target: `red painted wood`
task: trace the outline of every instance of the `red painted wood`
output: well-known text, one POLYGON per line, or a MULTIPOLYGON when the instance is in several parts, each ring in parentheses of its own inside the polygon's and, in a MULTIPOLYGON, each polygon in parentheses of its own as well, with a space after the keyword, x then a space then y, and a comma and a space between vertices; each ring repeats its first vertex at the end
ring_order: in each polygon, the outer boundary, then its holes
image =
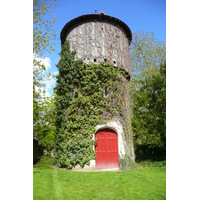
POLYGON ((98 131, 95 136, 95 140, 97 140, 97 144, 95 148, 96 156, 96 168, 114 168, 119 167, 118 145, 118 137, 116 133, 113 130, 109 129, 103 129, 99 131, 98 131))

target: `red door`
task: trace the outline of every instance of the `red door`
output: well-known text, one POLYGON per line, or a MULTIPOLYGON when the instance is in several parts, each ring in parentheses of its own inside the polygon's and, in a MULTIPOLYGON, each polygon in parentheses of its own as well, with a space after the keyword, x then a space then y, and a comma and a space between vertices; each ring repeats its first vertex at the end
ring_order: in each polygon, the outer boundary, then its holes
POLYGON ((119 167, 118 148, 118 137, 116 133, 113 130, 109 129, 102 129, 97 132, 95 136, 95 140, 97 140, 97 144, 95 148, 96 156, 96 168, 114 168, 119 167))

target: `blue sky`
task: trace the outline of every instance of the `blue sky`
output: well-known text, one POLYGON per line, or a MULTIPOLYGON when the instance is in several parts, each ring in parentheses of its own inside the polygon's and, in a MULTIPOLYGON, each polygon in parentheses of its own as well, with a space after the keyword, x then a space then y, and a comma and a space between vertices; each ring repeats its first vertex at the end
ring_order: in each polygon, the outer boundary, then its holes
MULTIPOLYGON (((162 41, 166 41, 166 0, 72 0, 57 0, 59 5, 53 8, 52 7, 52 12, 57 18, 54 27, 57 33, 56 45, 55 46, 55 51, 50 54, 46 54, 48 60, 49 70, 53 73, 57 72, 56 64, 59 60, 59 55, 61 48, 60 33, 65 24, 71 20, 81 15, 88 14, 94 14, 95 8, 97 9, 97 13, 103 10, 106 14, 114 17, 118 18, 127 24, 132 32, 140 31, 149 32, 154 32, 156 38, 162 41)), ((47 91, 50 96, 53 92, 53 88, 55 85, 55 79, 47 83, 47 91)))

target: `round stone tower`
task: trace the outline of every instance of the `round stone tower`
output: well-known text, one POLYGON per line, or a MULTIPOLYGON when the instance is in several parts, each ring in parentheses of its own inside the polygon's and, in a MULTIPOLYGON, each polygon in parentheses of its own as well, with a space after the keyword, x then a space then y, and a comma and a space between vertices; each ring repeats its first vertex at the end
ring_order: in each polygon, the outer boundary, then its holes
POLYGON ((132 39, 132 35, 130 30, 126 24, 120 20, 116 18, 101 13, 99 14, 90 14, 81 16, 74 19, 67 23, 62 30, 60 35, 62 45, 66 39, 70 42, 71 49, 76 50, 76 59, 82 59, 85 63, 96 62, 94 63, 108 62, 112 65, 126 71, 130 75, 131 66, 130 65, 129 46, 132 39))
POLYGON ((97 64, 106 62, 113 66, 118 68, 124 71, 126 75, 121 77, 121 81, 125 87, 123 109, 124 116, 115 116, 106 124, 99 124, 96 128, 93 138, 98 140, 97 146, 95 147, 96 156, 96 160, 91 161, 90 167, 101 168, 115 168, 119 167, 120 159, 123 159, 126 155, 133 160, 135 160, 133 145, 131 121, 131 111, 129 89, 129 85, 131 69, 129 50, 129 46, 132 39, 132 35, 130 29, 125 23, 118 19, 107 15, 102 12, 99 14, 89 14, 78 17, 68 22, 63 28, 60 35, 61 40, 61 44, 64 44, 65 40, 69 41, 71 50, 76 50, 75 60, 81 59, 87 64, 92 62, 97 64))

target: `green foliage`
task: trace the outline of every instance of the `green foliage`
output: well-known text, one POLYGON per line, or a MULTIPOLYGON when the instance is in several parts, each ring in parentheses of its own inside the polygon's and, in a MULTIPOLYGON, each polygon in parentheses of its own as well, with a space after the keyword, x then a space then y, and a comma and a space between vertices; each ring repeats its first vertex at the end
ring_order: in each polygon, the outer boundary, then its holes
POLYGON ((70 52, 69 42, 66 41, 62 47, 60 56, 60 60, 57 66, 59 71, 57 78, 56 93, 57 94, 56 101, 56 146, 55 163, 57 166, 70 169, 78 164, 82 167, 90 162, 90 160, 95 159, 95 153, 93 149, 95 142, 92 138, 95 131, 95 127, 100 123, 104 123, 109 119, 113 117, 116 113, 121 111, 121 103, 119 99, 119 87, 122 91, 123 86, 120 85, 120 70, 105 63, 99 64, 93 64, 87 65, 80 61, 74 61, 75 52, 70 52))
POLYGON ((52 26, 55 21, 54 15, 52 20, 46 20, 45 17, 47 14, 51 12, 51 7, 57 5, 56 1, 54 0, 50 1, 46 0, 34 0, 33 3, 33 124, 35 125, 39 119, 39 116, 41 111, 41 107, 40 105, 43 100, 42 97, 45 85, 43 81, 46 75, 44 73, 46 69, 46 67, 41 61, 41 60, 46 57, 43 56, 47 49, 50 53, 52 49, 53 51, 53 43, 49 44, 50 38, 54 39, 56 35, 55 31, 52 26))
POLYGON ((138 167, 137 163, 134 161, 133 160, 131 157, 126 154, 122 159, 121 157, 119 161, 120 163, 120 167, 122 170, 137 169, 138 167))
POLYGON ((46 51, 52 52, 53 48, 53 43, 50 43, 50 38, 53 39, 56 35, 55 31, 53 28, 53 24, 55 21, 55 16, 52 20, 48 20, 44 17, 50 13, 51 13, 51 7, 57 5, 55 0, 50 1, 46 0, 34 0, 33 3, 33 131, 34 137, 38 138, 39 147, 44 148, 48 150, 52 149, 54 146, 54 139, 55 127, 54 123, 55 119, 53 112, 53 99, 49 99, 45 97, 45 93, 44 86, 45 88, 44 80, 46 81, 52 78, 51 74, 46 75, 45 71, 47 67, 41 62, 45 57, 44 55, 46 51))
POLYGON ((142 161, 138 163, 138 166, 143 167, 166 167, 166 161, 165 160, 163 161, 158 161, 144 160, 146 161, 142 161))
POLYGON ((39 118, 39 120, 37 123, 38 132, 35 131, 36 134, 37 132, 38 142, 41 151, 45 149, 49 154, 55 147, 55 129, 56 131, 55 122, 56 117, 55 114, 55 95, 52 96, 44 99, 44 100, 41 105, 41 110, 39 118))
POLYGON ((140 80, 137 90, 133 92, 133 99, 134 97, 133 106, 133 116, 132 120, 134 136, 134 144, 136 156, 137 160, 149 159, 156 160, 162 160, 166 159, 166 98, 166 64, 160 65, 160 70, 158 70, 153 74, 149 74, 149 76, 146 76, 144 80, 140 80))
POLYGON ((135 82, 139 81, 145 77, 146 75, 154 73, 154 69, 155 70, 159 69, 159 65, 164 63, 166 59, 166 47, 165 43, 158 40, 154 37, 154 33, 152 32, 150 33, 146 32, 134 32, 132 36, 132 41, 130 49, 131 55, 132 74, 131 78, 132 80, 132 84, 135 84, 135 82))
POLYGON ((33 0, 33 53, 39 55, 43 55, 44 51, 48 50, 50 52, 55 49, 53 47, 54 43, 50 43, 50 38, 52 42, 56 35, 56 34, 55 30, 52 25, 53 25, 56 19, 54 15, 53 16, 52 20, 48 20, 44 17, 48 14, 52 12, 51 9, 54 5, 55 6, 59 4, 54 0, 33 0))
POLYGON ((53 158, 49 156, 42 156, 41 158, 34 167, 34 172, 36 172, 37 170, 37 172, 41 169, 51 169, 52 167, 53 162, 53 158))
POLYGON ((165 109, 166 105, 166 82, 166 76, 165 72, 166 68, 166 65, 160 66, 165 62, 166 58, 166 48, 165 43, 155 39, 154 34, 152 33, 136 32, 138 33, 133 33, 133 38, 131 46, 131 58, 132 70, 131 85, 132 109, 133 115, 132 119, 134 147, 135 152, 136 156, 136 160, 143 160, 148 159, 157 160, 161 160, 165 159, 165 148, 166 138, 165 134, 166 124, 165 126, 166 113, 165 109))

